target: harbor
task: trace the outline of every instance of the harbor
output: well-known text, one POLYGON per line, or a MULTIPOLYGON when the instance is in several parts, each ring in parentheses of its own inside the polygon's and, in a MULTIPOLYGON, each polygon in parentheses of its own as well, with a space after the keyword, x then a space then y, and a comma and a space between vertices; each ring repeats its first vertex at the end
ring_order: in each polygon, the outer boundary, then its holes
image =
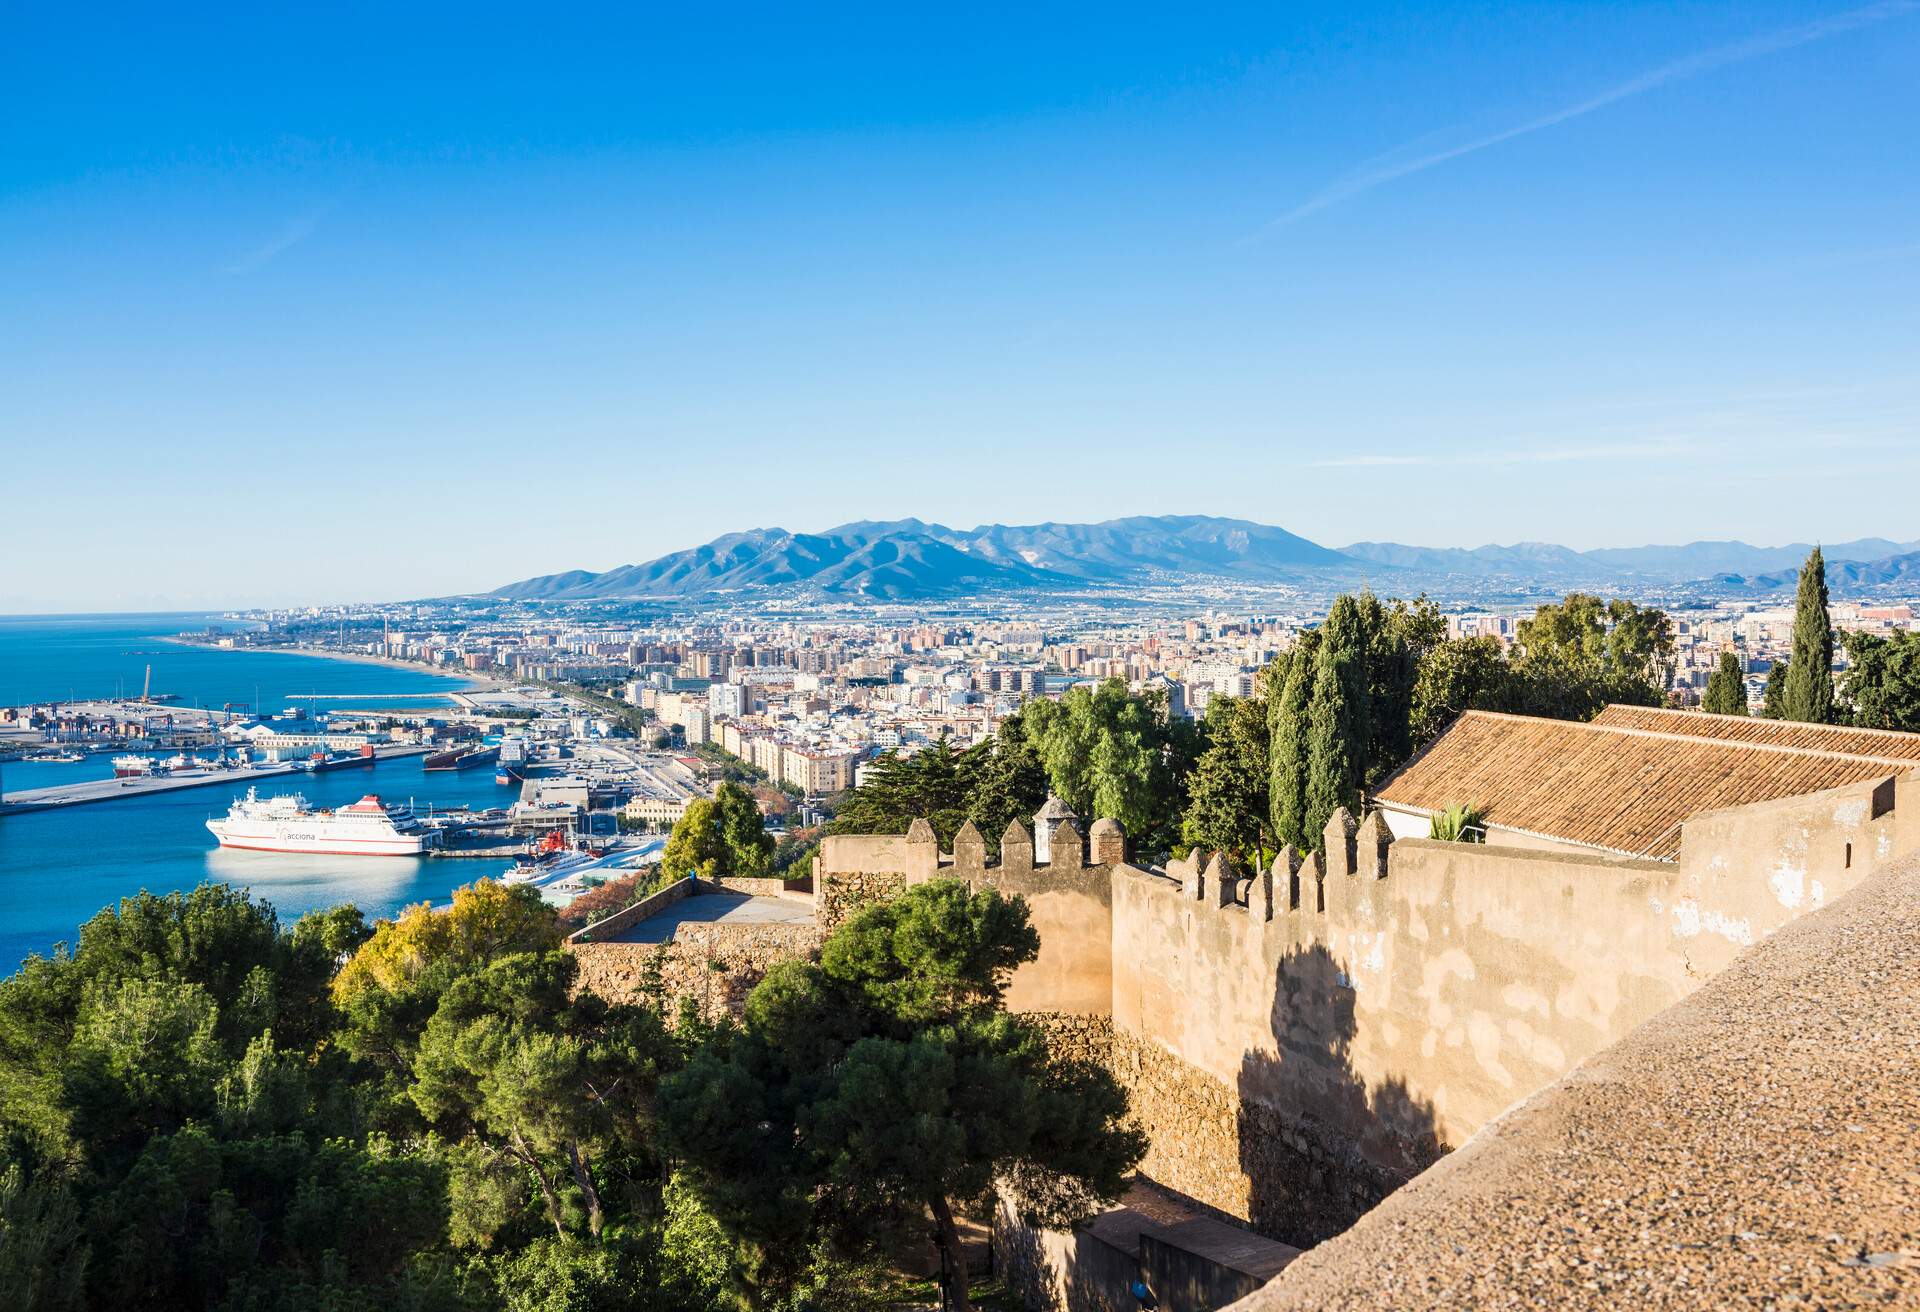
POLYGON ((120 628, 100 623, 0 626, 0 707, 0 865, 0 953, 12 961, 68 943, 99 908, 144 891, 165 896, 211 881, 245 889, 271 903, 286 923, 310 910, 351 902, 372 919, 414 904, 443 905, 458 887, 486 877, 527 884, 558 905, 608 880, 628 879, 660 860, 667 828, 712 785, 709 763, 626 736, 601 704, 545 686, 415 673, 390 663, 330 659, 317 654, 168 642, 157 621, 120 628), (70 680, 79 687, 47 697, 70 680))
POLYGON ((484 692, 481 681, 303 653, 216 648, 168 642, 167 636, 207 624, 205 615, 132 617, 8 617, 0 620, 0 709, 0 783, 0 955, 10 964, 75 940, 82 925, 102 908, 143 892, 166 896, 210 881, 242 888, 273 904, 287 927, 306 911, 351 902, 370 918, 393 915, 411 903, 443 904, 456 887, 509 871, 527 836, 502 833, 497 820, 518 799, 519 787, 497 783, 495 767, 426 772, 421 759, 445 737, 477 738, 482 711, 455 698, 484 692), (438 856, 327 856, 221 848, 206 823, 226 814, 252 787, 263 797, 299 793, 315 808, 348 808, 370 793, 410 808, 445 828, 438 856), (140 778, 115 778, 120 757, 145 757, 140 778), (351 760, 365 744, 374 748, 369 764, 351 760), (317 752, 328 768, 307 769, 317 752))
MULTIPOLYGON (((0 817, 73 806, 138 798, 162 793, 229 784, 240 784, 269 778, 307 775, 311 772, 303 761, 286 761, 153 774, 140 777, 98 779, 8 793, 0 796, 0 817)), ((425 755, 429 748, 413 745, 374 747, 371 760, 378 762, 425 755)))

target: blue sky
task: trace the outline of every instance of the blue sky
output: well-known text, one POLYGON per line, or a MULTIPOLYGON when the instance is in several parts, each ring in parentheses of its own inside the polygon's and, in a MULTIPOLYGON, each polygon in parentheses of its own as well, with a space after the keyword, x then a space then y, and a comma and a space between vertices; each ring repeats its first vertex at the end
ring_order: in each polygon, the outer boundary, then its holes
POLYGON ((533 573, 634 562, 736 529, 914 515, 963 525, 1167 512, 1243 515, 1335 545, 1362 538, 1449 545, 1545 538, 1581 547, 1731 536, 1757 542, 1920 535, 1920 5, 1347 5, 1212 7, 655 6, 547 11, 476 6, 15 9, 0 56, 0 612, 394 598, 485 588, 533 573))

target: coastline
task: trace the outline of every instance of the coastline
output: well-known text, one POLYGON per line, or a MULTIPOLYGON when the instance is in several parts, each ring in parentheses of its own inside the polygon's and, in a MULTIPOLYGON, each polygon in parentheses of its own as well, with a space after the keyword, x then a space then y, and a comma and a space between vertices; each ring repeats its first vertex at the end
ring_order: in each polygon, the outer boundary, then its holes
POLYGON ((342 652, 337 650, 298 645, 256 646, 224 648, 178 635, 167 635, 161 640, 213 652, 238 652, 293 654, 334 661, 379 666, 429 675, 476 685, 474 690, 491 689, 509 685, 495 677, 480 671, 443 669, 417 662, 365 653, 342 652))

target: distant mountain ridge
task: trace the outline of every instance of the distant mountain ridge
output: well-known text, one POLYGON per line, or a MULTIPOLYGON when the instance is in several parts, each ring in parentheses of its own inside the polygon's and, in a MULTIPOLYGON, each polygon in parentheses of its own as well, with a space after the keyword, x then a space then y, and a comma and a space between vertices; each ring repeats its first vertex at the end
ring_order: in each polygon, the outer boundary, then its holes
MULTIPOLYGON (((1740 593, 1773 590, 1803 562, 1810 544, 1764 547, 1720 541, 1579 551, 1552 543, 1528 542, 1472 548, 1427 548, 1388 542, 1357 542, 1335 551, 1278 527, 1212 516, 1140 516, 1084 524, 982 525, 967 531, 914 519, 854 522, 812 534, 769 528, 730 533, 694 548, 601 572, 575 570, 522 580, 486 594, 501 599, 567 602, 623 598, 684 598, 741 592, 809 591, 834 596, 900 601, 1016 590, 1061 590, 1195 579, 1251 583, 1339 583, 1368 576, 1397 587, 1419 586, 1422 579, 1479 579, 1598 586, 1643 582, 1686 583, 1740 593)), ((1870 538, 1824 547, 1835 584, 1866 587, 1917 579, 1918 565, 1897 563, 1920 551, 1920 543, 1870 538)))
MULTIPOLYGON (((1920 587, 1920 552, 1906 552, 1875 561, 1834 560, 1829 554, 1827 576, 1830 589, 1863 589, 1902 584, 1920 587)), ((1750 576, 1723 573, 1707 581, 1717 586, 1717 590, 1761 595, 1788 590, 1796 586, 1798 578, 1797 568, 1784 571, 1750 576)))
MULTIPOLYGON (((1509 546, 1490 545, 1472 549, 1415 547, 1394 543, 1358 542, 1343 548, 1343 553, 1403 569, 1484 577, 1528 576, 1559 581, 1605 583, 1642 579, 1664 582, 1684 582, 1722 575, 1762 575, 1778 571, 1798 571, 1814 544, 1796 543, 1778 547, 1756 547, 1739 541, 1697 541, 1689 544, 1596 549, 1584 552, 1548 543, 1519 543, 1509 546)), ((1822 546, 1828 562, 1873 562, 1920 549, 1920 542, 1900 543, 1879 537, 1822 546)))

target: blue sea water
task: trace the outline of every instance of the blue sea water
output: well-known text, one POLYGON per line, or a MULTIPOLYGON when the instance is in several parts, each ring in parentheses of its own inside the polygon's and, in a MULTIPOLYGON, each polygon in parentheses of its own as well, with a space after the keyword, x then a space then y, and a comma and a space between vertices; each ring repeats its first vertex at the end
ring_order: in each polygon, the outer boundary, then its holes
MULTIPOLYGON (((78 926, 106 905, 144 889, 159 893, 187 890, 208 879, 245 887, 273 904, 287 922, 310 909, 352 900, 371 916, 388 915, 415 901, 444 901, 454 888, 505 869, 502 862, 442 859, 299 856, 219 850, 203 822, 225 811, 249 781, 235 782, 0 818, 0 972, 60 941, 75 941, 78 926)), ((0 617, 0 705, 44 699, 65 678, 79 695, 113 695, 116 678, 137 695, 145 664, 154 664, 154 690, 179 693, 183 704, 253 703, 257 684, 262 707, 273 709, 291 694, 309 691, 359 696, 420 693, 422 705, 446 705, 444 694, 462 684, 419 671, 279 653, 205 650, 160 642, 160 636, 203 626, 204 616, 120 616, 116 617, 0 617)), ((317 806, 349 803, 372 791, 388 801, 412 800, 420 807, 508 805, 518 790, 494 784, 491 770, 428 773, 414 757, 362 769, 252 780, 264 795, 299 791, 317 806)), ((0 781, 6 793, 112 773, 105 756, 73 765, 14 763, 0 781)))
POLYGON ((284 709, 291 698, 318 695, 350 703, 355 695, 420 693, 420 705, 445 705, 445 693, 469 686, 461 681, 428 672, 282 652, 220 649, 167 642, 165 636, 204 629, 211 623, 230 629, 240 627, 203 614, 152 615, 0 616, 0 706, 80 698, 138 697, 151 667, 152 693, 175 695, 175 705, 217 707, 231 702, 271 713, 284 709))

